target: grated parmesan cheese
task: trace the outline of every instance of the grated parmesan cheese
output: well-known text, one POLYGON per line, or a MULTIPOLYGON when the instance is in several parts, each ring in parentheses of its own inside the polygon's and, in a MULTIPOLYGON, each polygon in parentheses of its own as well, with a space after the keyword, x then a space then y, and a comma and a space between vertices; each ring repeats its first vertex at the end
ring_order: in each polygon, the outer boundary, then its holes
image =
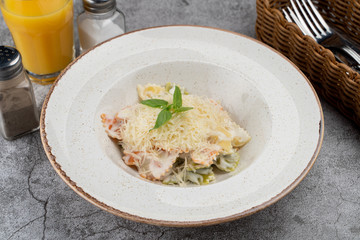
MULTIPOLYGON (((205 149, 212 149, 219 152, 223 149, 218 144, 209 142, 210 136, 217 136, 219 139, 232 142, 232 132, 241 131, 241 128, 231 120, 227 112, 223 110, 220 104, 213 100, 207 98, 191 95, 183 95, 183 106, 191 106, 195 108, 189 111, 176 114, 164 125, 157 129, 148 132, 155 124, 158 115, 161 109, 153 108, 140 104, 136 104, 119 112, 117 118, 127 118, 121 132, 123 148, 132 151, 138 151, 149 152, 161 149, 168 151, 178 150, 180 152, 196 151, 200 152, 205 149)), ((161 97, 171 103, 171 95, 161 97)), ((249 139, 248 135, 244 130, 245 136, 249 139)))

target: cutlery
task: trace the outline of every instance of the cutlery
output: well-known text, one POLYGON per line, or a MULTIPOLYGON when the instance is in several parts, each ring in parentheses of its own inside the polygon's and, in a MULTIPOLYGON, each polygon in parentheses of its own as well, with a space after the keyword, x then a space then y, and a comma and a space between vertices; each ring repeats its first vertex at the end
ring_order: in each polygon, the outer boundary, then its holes
POLYGON ((318 43, 327 48, 333 52, 337 60, 348 65, 358 71, 360 71, 360 53, 359 49, 353 48, 351 43, 340 35, 326 23, 312 2, 308 0, 290 0, 292 8, 288 7, 285 9, 283 9, 284 16, 289 22, 293 22, 298 25, 303 34, 307 35, 311 37, 318 43))

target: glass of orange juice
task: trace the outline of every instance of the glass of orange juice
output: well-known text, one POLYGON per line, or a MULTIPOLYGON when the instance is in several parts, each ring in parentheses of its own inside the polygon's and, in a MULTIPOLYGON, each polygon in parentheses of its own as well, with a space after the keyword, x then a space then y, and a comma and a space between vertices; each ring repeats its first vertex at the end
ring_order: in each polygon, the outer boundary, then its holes
POLYGON ((74 57, 73 22, 73 0, 0 0, 0 6, 5 21, 12 35, 16 47, 21 53, 23 60, 23 64, 29 75, 30 79, 38 83, 45 84, 53 82, 61 71, 71 62, 74 57))

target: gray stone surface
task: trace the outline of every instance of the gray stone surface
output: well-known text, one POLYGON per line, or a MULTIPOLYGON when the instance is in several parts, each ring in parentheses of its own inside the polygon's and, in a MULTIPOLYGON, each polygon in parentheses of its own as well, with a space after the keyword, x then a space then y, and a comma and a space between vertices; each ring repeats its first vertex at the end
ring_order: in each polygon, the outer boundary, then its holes
MULTIPOLYGON (((10 143, 0 138, 0 239, 360 239, 360 129, 345 118, 325 102, 321 100, 325 117, 325 136, 321 152, 314 166, 306 178, 291 193, 275 204, 256 214, 236 221, 213 226, 197 228, 178 228, 160 227, 132 222, 115 216, 101 210, 84 200, 68 187, 53 170, 42 148, 38 131, 37 132, 10 143)), ((234 0, 122 0, 118 4, 126 15, 128 31, 159 25, 178 24, 190 24, 212 26, 235 31, 255 38, 254 26, 256 17, 255 1, 234 0)), ((11 35, 0 17, 0 44, 12 45, 11 35)), ((39 106, 40 107, 49 87, 34 85, 39 106)), ((81 4, 78 0, 75 4, 76 15, 81 8, 81 4)))

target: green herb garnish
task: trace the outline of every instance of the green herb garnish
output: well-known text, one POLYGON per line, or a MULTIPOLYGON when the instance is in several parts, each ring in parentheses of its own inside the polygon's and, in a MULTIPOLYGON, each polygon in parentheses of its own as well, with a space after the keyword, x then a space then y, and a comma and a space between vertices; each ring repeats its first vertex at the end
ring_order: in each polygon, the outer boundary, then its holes
POLYGON ((165 109, 163 109, 159 114, 156 121, 155 126, 151 129, 150 130, 150 131, 154 129, 156 129, 163 125, 168 121, 171 119, 172 115, 172 114, 169 110, 165 109))
POLYGON ((178 86, 175 86, 175 88, 173 96, 173 101, 174 109, 178 109, 178 108, 182 107, 182 97, 181 92, 178 86))
POLYGON ((163 125, 170 120, 173 114, 187 111, 193 109, 193 107, 182 107, 182 95, 180 90, 178 86, 175 86, 175 90, 173 96, 173 102, 174 103, 170 104, 166 101, 161 99, 150 99, 141 101, 141 103, 150 107, 163 109, 162 110, 158 116, 154 127, 148 131, 150 131, 156 129, 163 125))
POLYGON ((160 99, 147 99, 149 100, 145 100, 141 101, 142 104, 155 108, 159 108, 166 107, 168 104, 168 102, 164 100, 160 99))

